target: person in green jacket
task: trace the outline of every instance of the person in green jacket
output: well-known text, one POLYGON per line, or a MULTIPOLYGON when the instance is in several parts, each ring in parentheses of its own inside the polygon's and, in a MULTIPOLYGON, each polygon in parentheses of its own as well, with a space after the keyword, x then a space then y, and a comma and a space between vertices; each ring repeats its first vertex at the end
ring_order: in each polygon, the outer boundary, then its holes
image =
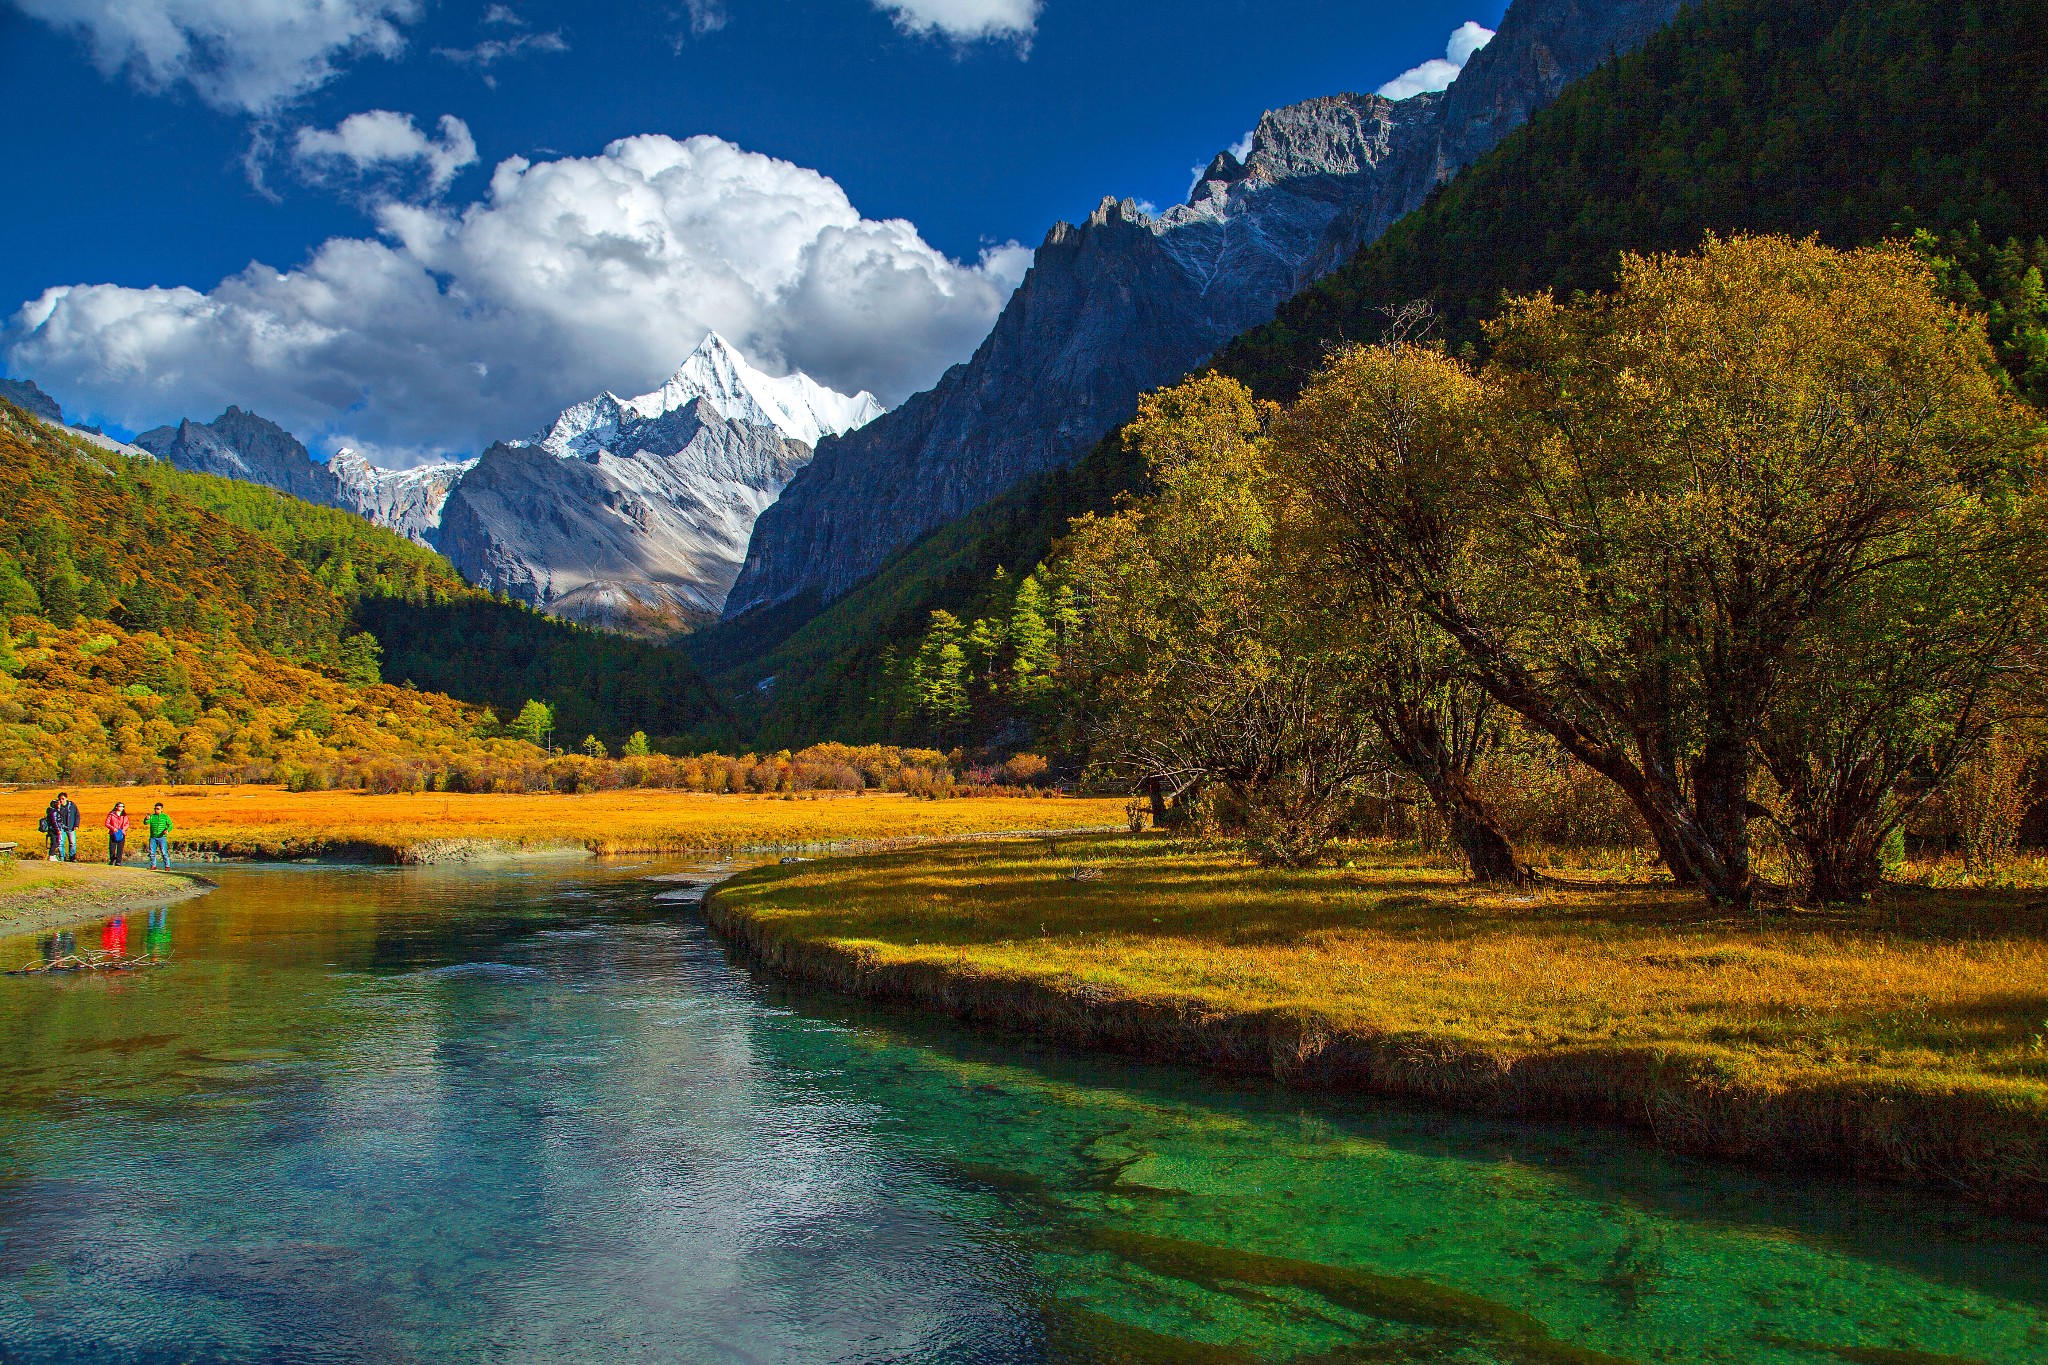
POLYGON ((148 832, 148 866, 153 869, 159 866, 168 871, 170 865, 168 835, 174 827, 172 819, 166 812, 162 802, 157 802, 145 821, 148 832))

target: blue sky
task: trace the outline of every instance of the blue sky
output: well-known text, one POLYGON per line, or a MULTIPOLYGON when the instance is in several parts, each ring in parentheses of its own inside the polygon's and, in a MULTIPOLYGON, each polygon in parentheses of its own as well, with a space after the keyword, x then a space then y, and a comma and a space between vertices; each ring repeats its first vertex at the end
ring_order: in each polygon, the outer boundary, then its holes
POLYGON ((1115 0, 661 0, 600 5, 502 0, 0 0, 0 109, 26 211, 0 217, 0 356, 80 412, 123 430, 238 403, 275 415, 323 448, 353 443, 395 463, 474 449, 599 386, 628 391, 658 382, 706 325, 717 325, 761 363, 899 400, 978 342, 1024 262, 1047 228, 1116 193, 1168 206, 1184 197, 1192 168, 1244 135, 1264 108, 1342 90, 1370 90, 1433 57, 1462 22, 1496 25, 1503 0, 1115 0), (53 286, 97 286, 23 311, 53 286))

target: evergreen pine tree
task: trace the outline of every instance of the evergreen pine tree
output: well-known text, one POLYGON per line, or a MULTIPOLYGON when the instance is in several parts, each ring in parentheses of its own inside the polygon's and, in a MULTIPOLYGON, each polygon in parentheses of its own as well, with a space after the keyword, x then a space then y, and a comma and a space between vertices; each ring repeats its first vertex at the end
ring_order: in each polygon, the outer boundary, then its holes
POLYGON ((40 594, 46 618, 59 628, 68 628, 77 620, 80 602, 79 583, 67 557, 62 559, 45 580, 40 594))
POLYGON ((1012 651, 1011 668, 1015 693, 1020 698, 1028 698, 1040 692, 1048 685, 1056 658, 1056 643, 1052 627, 1046 617, 1048 603, 1040 575, 1035 573, 1021 580, 1011 613, 1008 632, 1012 651))
POLYGON ((955 725, 966 713, 968 706, 966 687, 967 659, 961 642, 962 628, 958 618, 943 609, 931 614, 931 623, 919 652, 917 663, 920 711, 944 728, 955 725))

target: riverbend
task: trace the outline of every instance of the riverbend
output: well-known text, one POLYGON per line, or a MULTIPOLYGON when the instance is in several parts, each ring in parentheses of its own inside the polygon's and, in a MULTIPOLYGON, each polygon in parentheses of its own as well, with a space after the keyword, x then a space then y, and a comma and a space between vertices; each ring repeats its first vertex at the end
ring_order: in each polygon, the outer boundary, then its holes
MULTIPOLYGON (((1609 1130, 1460 1118, 1003 1038, 780 986, 737 965, 687 901, 659 900, 684 864, 607 862, 484 868, 221 867, 219 890, 128 931, 160 934, 171 966, 114 977, 0 979, 0 1347, 9 1361, 433 1360, 1753 1362, 1816 1365, 1843 1360, 2029 1362, 2048 1354, 2048 1252, 2041 1229, 1900 1189, 1746 1171, 1662 1154, 1609 1130)), ((8 962, 45 951, 31 935, 0 942, 8 962)))

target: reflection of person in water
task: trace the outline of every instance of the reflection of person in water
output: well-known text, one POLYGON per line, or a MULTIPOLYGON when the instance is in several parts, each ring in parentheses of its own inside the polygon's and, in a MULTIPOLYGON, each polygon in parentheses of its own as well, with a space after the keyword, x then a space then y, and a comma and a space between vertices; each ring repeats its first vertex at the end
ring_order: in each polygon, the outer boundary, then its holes
POLYGON ((45 962, 53 962, 76 954, 76 941, 74 932, 68 931, 56 931, 43 940, 42 950, 45 962))
POLYGON ((117 956, 126 956, 127 938, 127 927, 124 917, 116 916, 103 926, 101 934, 101 949, 117 956))
POLYGON ((145 951, 151 955, 160 956, 168 952, 170 947, 170 934, 168 926, 168 910, 160 908, 150 912, 145 935, 145 951))

